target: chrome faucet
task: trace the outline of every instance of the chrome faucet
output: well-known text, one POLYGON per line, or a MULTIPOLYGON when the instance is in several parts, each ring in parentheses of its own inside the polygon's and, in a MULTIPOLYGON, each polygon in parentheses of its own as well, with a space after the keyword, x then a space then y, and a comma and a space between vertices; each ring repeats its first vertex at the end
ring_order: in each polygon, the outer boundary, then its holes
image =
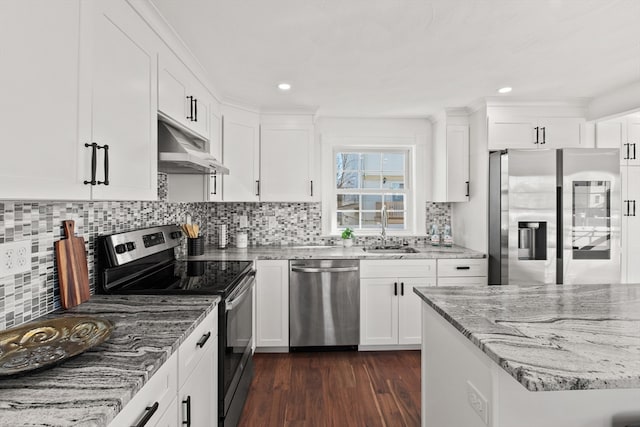
POLYGON ((386 229, 388 225, 388 215, 387 208, 385 204, 384 203, 381 209, 381 228, 382 246, 386 246, 386 229))

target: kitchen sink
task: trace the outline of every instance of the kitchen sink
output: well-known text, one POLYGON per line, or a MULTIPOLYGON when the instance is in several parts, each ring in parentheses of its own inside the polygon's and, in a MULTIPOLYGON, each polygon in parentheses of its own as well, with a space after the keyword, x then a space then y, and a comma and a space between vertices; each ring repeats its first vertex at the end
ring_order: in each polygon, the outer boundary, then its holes
POLYGON ((398 245, 396 246, 377 246, 367 247, 363 248, 364 251, 370 253, 392 254, 397 253, 418 253, 418 250, 412 247, 406 246, 402 246, 398 245))

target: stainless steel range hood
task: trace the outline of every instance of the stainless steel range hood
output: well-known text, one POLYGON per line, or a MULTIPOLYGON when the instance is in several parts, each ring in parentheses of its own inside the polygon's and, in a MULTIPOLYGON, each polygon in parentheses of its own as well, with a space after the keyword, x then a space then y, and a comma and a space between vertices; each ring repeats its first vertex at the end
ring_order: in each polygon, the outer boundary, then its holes
POLYGON ((229 170, 213 156, 208 153, 206 141, 197 138, 193 136, 188 135, 175 127, 162 121, 158 121, 158 170, 162 172, 176 174, 228 174, 229 170))

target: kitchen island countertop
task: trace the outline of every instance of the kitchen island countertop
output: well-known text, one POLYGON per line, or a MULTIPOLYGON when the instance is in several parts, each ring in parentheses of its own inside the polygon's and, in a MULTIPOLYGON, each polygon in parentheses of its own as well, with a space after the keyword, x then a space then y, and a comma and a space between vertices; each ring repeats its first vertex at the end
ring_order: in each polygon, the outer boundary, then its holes
POLYGON ((272 246, 264 246, 253 246, 243 249, 236 248, 218 249, 214 246, 206 246, 204 255, 196 256, 191 256, 186 259, 191 260, 242 261, 265 260, 310 259, 429 259, 452 258, 456 259, 485 258, 485 254, 459 246, 450 247, 423 245, 409 245, 419 252, 413 253, 374 253, 363 250, 363 246, 344 247, 340 246, 299 246, 276 245, 272 246))
POLYGON ((93 295, 89 301, 69 310, 60 310, 44 317, 88 315, 106 318, 114 324, 113 334, 106 342, 53 368, 18 377, 3 378, 0 382, 0 426, 106 426, 143 386, 195 328, 215 307, 219 300, 217 296, 117 296, 93 295))
POLYGON ((530 391, 605 389, 640 389, 640 285, 619 285, 558 285, 449 288, 431 288, 421 287, 413 290, 422 300, 509 374, 530 391))

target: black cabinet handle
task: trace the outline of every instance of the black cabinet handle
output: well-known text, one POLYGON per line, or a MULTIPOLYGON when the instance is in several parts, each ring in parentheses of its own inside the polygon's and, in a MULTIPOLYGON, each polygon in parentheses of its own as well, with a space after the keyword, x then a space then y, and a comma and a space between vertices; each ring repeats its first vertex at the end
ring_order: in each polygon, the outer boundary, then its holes
POLYGON ((97 185, 103 184, 106 186, 110 185, 109 184, 109 145, 105 144, 104 146, 98 146, 98 148, 103 149, 105 150, 104 165, 104 181, 97 181, 97 185))
POLYGON ((198 100, 196 99, 193 100, 194 104, 194 120, 192 121, 197 122, 198 120, 198 111, 197 106, 198 100))
POLYGON ((465 181, 466 187, 466 192, 465 196, 468 197, 470 196, 470 183, 469 181, 465 181))
POLYGON ((456 270, 470 270, 470 267, 468 266, 456 266, 456 270))
POLYGON ((194 110, 193 103, 194 97, 192 96, 188 96, 185 98, 189 99, 190 103, 190 115, 186 117, 188 119, 186 120, 194 121, 194 110))
POLYGON ((542 128, 542 140, 541 144, 546 144, 546 127, 542 127, 541 130, 542 128))
POLYGON ((624 158, 622 159, 627 160, 629 159, 630 150, 629 152, 629 143, 624 143, 623 145, 626 149, 626 154, 624 158))
POLYGON ((258 180, 254 181, 256 182, 256 194, 255 194, 256 196, 260 196, 260 181, 258 180))
POLYGON ((397 287, 398 283, 396 282, 394 282, 394 296, 397 296, 397 287))
POLYGON ((186 399, 182 401, 183 405, 186 405, 186 420, 182 421, 182 424, 187 426, 188 427, 192 426, 191 425, 191 399, 188 395, 186 399))
POLYGON ((313 180, 311 180, 310 183, 310 196, 313 197, 313 180))
POLYGON ((629 144, 633 146, 633 157, 629 158, 632 160, 635 160, 636 158, 636 143, 632 143, 634 144, 629 144))
POLYGON ((401 296, 404 296, 404 282, 401 282, 401 296))
POLYGON ((85 185, 89 184, 92 185, 96 185, 96 180, 97 158, 97 154, 98 144, 94 142, 90 144, 86 143, 85 142, 85 147, 91 147, 92 151, 91 158, 91 180, 89 181, 85 180, 84 183, 85 185))
POLYGON ((630 216, 629 213, 629 200, 624 200, 623 202, 625 205, 625 209, 626 207, 624 214, 623 212, 623 216, 630 216))
POLYGON ((213 195, 216 195, 217 193, 217 176, 214 172, 213 178, 214 180, 214 184, 213 195))
POLYGON ((534 128, 536 132, 536 137, 535 144, 539 144, 539 127, 536 127, 534 128))
POLYGON ((634 199, 632 202, 633 208, 633 212, 631 216, 636 216, 636 202, 634 199))
POLYGON ((156 402, 151 406, 145 408, 145 414, 140 420, 134 427, 141 427, 145 426, 155 413, 158 409, 160 403, 156 402))
POLYGON ((211 332, 209 331, 201 337, 201 338, 197 343, 196 345, 201 348, 203 347, 210 337, 211 336, 211 332))

